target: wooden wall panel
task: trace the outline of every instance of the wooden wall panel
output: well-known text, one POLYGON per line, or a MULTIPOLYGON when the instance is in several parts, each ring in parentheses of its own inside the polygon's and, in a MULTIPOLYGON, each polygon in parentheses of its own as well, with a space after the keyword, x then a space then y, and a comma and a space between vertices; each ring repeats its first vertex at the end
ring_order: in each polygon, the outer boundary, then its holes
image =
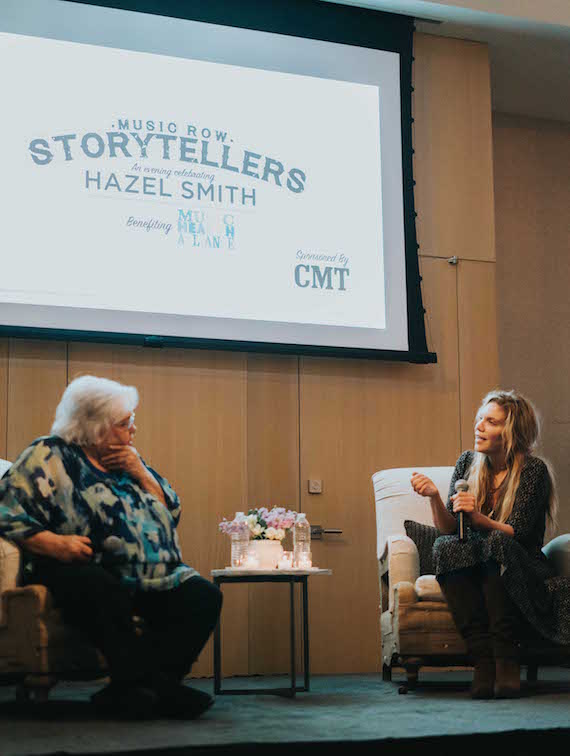
POLYGON ((0 458, 7 459, 7 417, 8 395, 8 387, 9 343, 8 339, 0 339, 0 458))
POLYGON ((421 34, 414 34, 414 71, 413 115, 415 121, 413 130, 415 187, 418 241, 422 255, 483 260, 495 260, 490 81, 488 53, 486 45, 454 39, 421 34))
POLYGON ((65 343, 39 340, 28 340, 10 339, 9 351, 7 439, 6 454, 8 459, 14 460, 23 449, 38 436, 48 435, 55 416, 55 410, 66 386, 67 372, 66 356, 67 348, 65 343))
POLYGON ((472 449, 474 441, 474 417, 483 396, 490 390, 497 387, 499 379, 496 314, 496 300, 495 263, 462 261, 457 265, 458 283, 458 322, 459 344, 459 365, 461 396, 461 449, 472 449))
MULTIPOLYGON (((247 364, 247 440, 248 506, 283 506, 296 511, 299 507, 299 460, 298 357, 249 354, 247 364)), ((289 672, 289 608, 288 585, 258 585, 249 587, 249 674, 289 672)), ((285 538, 284 547, 291 548, 291 538, 285 538)))
POLYGON ((559 521, 559 533, 570 532, 570 467, 567 462, 570 443, 570 393, 567 388, 570 371, 570 343, 568 339, 568 326, 570 322, 570 298, 568 294, 570 267, 568 209, 570 205, 570 183, 567 176, 570 163, 570 124, 565 123, 496 114, 494 120, 494 167, 497 228, 497 247, 498 329, 501 381, 506 388, 515 387, 534 400, 544 420, 541 451, 553 464, 561 497, 559 521))
POLYGON ((430 314, 431 348, 438 352, 438 365, 387 364, 382 362, 303 358, 301 365, 301 473, 302 507, 311 523, 343 529, 342 537, 329 536, 312 544, 314 561, 320 566, 333 568, 333 577, 314 578, 311 582, 311 656, 314 671, 324 673, 369 672, 379 668, 379 590, 377 573, 375 516, 371 477, 379 469, 412 465, 446 465, 457 459, 459 447, 456 270, 445 261, 424 258, 422 262, 426 306, 430 314), (323 495, 306 494, 305 482, 313 477, 323 480, 323 495))
MULTIPOLYGON (((70 346, 69 378, 88 373, 110 378, 138 387, 141 405, 137 411, 137 447, 145 459, 171 482, 184 504, 179 533, 183 557, 209 580, 211 569, 229 564, 230 540, 217 531, 221 518, 247 506, 246 468, 246 358, 244 354, 193 350, 156 350, 140 348, 74 344, 70 346)), ((229 674, 246 674, 248 669, 248 640, 247 587, 232 586, 226 597, 224 608, 224 673, 229 674)), ((211 640, 193 671, 193 675, 212 675, 211 640)))

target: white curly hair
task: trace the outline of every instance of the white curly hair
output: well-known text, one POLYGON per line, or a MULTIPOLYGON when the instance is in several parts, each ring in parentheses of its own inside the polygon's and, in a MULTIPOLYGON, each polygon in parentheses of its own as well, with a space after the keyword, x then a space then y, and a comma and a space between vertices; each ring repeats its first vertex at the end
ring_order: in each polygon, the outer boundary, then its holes
POLYGON ((85 375, 75 379, 67 386, 57 407, 51 433, 60 437, 66 442, 84 446, 97 445, 113 425, 126 415, 135 411, 139 398, 137 389, 132 386, 126 386, 115 381, 90 375, 85 375))

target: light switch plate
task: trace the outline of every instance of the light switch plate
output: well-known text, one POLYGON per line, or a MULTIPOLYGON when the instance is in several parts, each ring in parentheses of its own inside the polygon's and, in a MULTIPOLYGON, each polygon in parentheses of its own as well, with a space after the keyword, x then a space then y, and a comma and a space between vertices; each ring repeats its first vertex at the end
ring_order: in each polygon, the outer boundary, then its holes
POLYGON ((318 494, 322 493, 322 480, 310 479, 308 482, 308 492, 312 494, 318 494))

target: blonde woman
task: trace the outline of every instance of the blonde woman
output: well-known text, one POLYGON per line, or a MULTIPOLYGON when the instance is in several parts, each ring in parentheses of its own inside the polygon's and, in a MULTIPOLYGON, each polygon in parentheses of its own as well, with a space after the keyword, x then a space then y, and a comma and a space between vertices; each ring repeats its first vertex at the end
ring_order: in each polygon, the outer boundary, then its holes
POLYGON ((447 505, 443 502, 434 483, 425 476, 413 473, 412 486, 418 494, 429 497, 435 526, 441 534, 434 543, 433 552, 437 578, 474 664, 474 675, 471 693, 474 698, 511 698, 520 695, 520 643, 530 632, 560 643, 570 643, 570 585, 560 587, 542 550, 547 520, 554 521, 556 506, 554 480, 545 462, 532 454, 539 438, 539 424, 536 412, 530 401, 515 391, 495 390, 484 397, 475 421, 475 448, 459 456, 452 478, 447 505), (458 512, 463 512, 469 527, 467 540, 460 542, 457 532, 458 512), (455 493, 455 482, 460 479, 468 480, 469 491, 455 493))

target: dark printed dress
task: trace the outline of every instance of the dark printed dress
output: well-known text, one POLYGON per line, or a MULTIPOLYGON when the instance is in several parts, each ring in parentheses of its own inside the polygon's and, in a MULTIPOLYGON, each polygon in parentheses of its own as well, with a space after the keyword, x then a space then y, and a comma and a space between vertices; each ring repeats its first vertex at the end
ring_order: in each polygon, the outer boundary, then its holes
MULTIPOLYGON (((468 539, 461 544, 457 535, 439 536, 434 544, 433 553, 436 575, 440 577, 455 570, 477 566, 492 561, 498 564, 507 591, 529 624, 544 637, 558 644, 570 644, 570 578, 557 576, 542 551, 546 522, 547 503, 550 492, 550 479, 546 465, 541 459, 529 455, 523 467, 513 509, 506 523, 513 527, 514 538, 496 530, 486 531, 468 529, 468 539)), ((446 507, 456 518, 451 497, 455 492, 455 482, 459 479, 467 479, 475 453, 467 450, 458 459, 451 481, 446 507)))
MULTIPOLYGON (((166 590, 199 573, 182 562, 176 528, 180 515, 180 501, 166 480, 147 467, 162 488, 167 506, 142 488, 125 472, 102 472, 92 465, 80 446, 67 443, 57 436, 37 438, 19 457, 0 480, 0 536, 18 542, 44 530, 64 535, 81 535, 91 538, 95 562, 101 562, 119 577, 124 584, 143 590, 166 590), (113 553, 104 551, 103 542, 112 534, 121 540, 121 551, 113 553)), ((24 550, 24 577, 32 577, 33 557, 24 550)))

